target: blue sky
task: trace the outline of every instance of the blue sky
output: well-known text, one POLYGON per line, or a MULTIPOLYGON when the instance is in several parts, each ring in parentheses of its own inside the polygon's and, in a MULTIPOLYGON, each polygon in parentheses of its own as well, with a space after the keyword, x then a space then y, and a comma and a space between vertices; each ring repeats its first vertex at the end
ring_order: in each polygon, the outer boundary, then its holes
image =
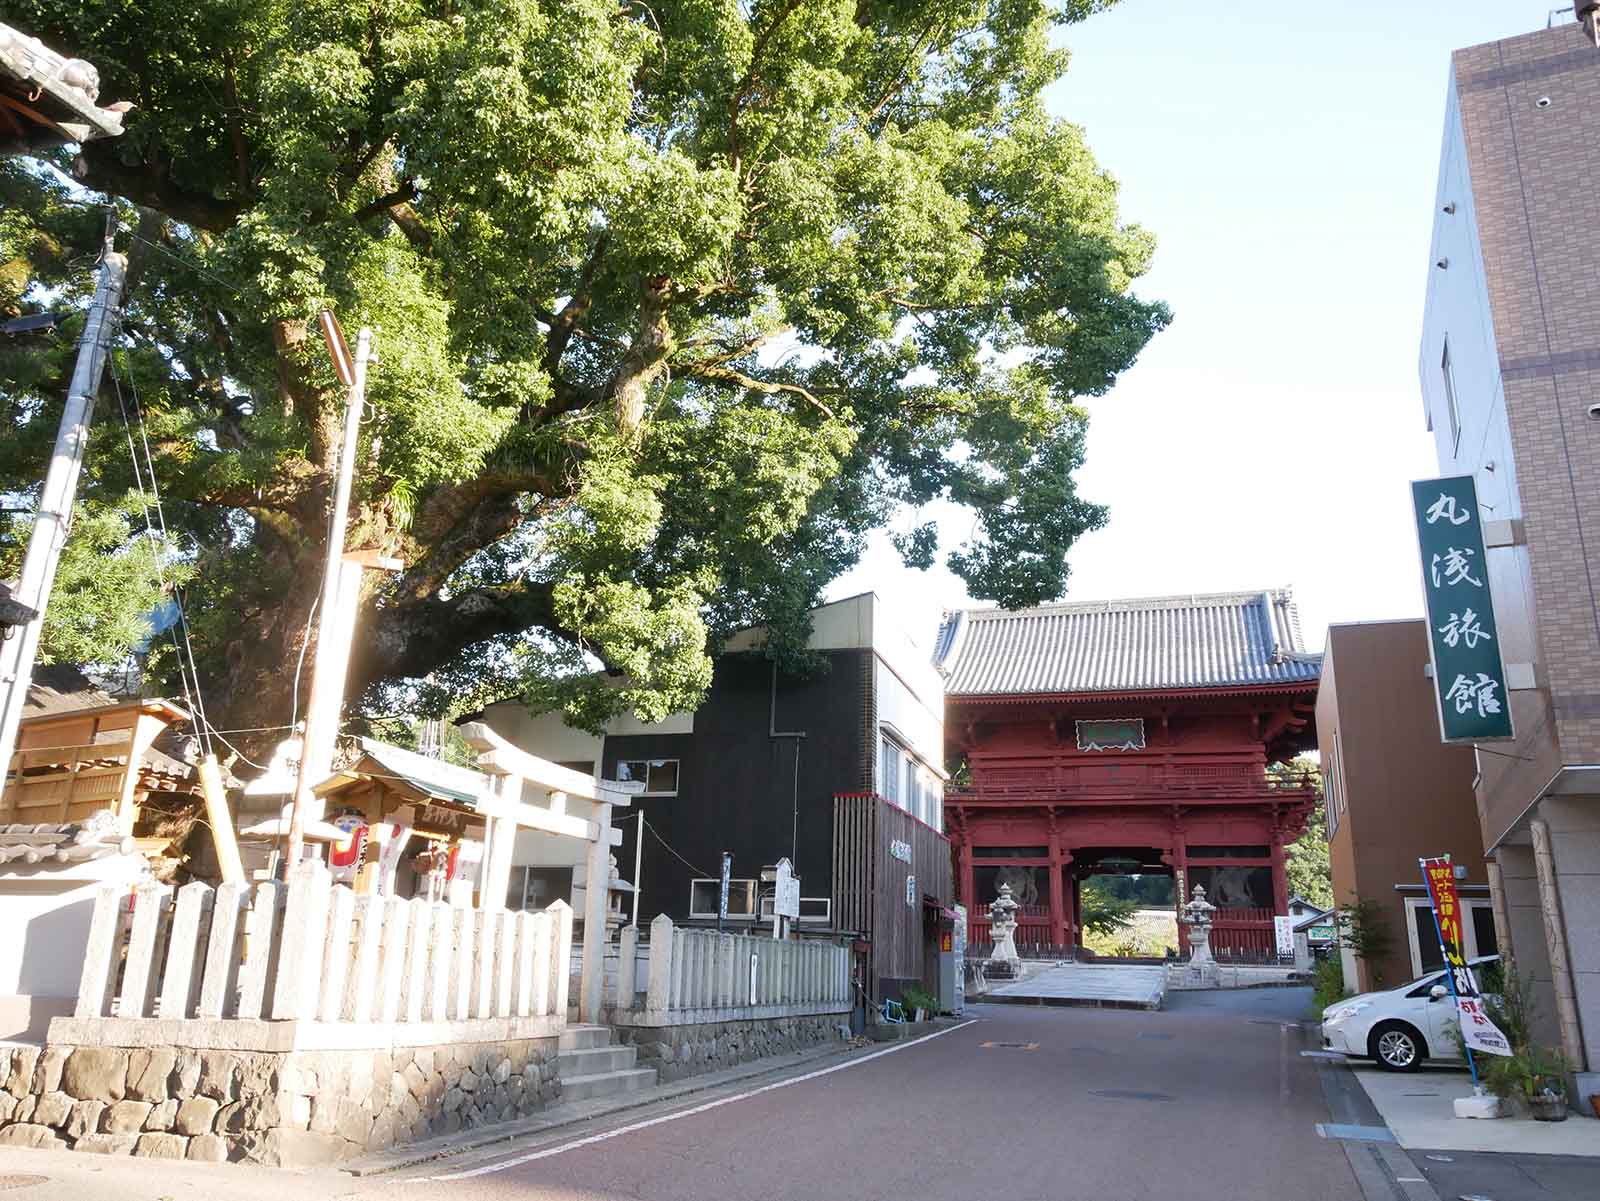
MULTIPOLYGON (((1422 615, 1407 481, 1438 473, 1421 406, 1416 361, 1450 50, 1545 27, 1551 5, 1543 0, 1401 0, 1289 5, 1277 0, 1127 1, 1067 32, 1072 68, 1048 97, 1053 113, 1083 126, 1101 165, 1120 181, 1123 217, 1152 229, 1160 246, 1139 292, 1167 300, 1176 318, 1107 396, 1092 401, 1087 465, 1077 476, 1082 494, 1111 507, 1109 524, 1074 547, 1067 600, 1293 585, 1309 646, 1319 649, 1328 623, 1422 615)), ((969 603, 960 581, 946 571, 909 572, 880 535, 863 563, 828 589, 830 599, 872 589, 901 610, 915 640, 930 644, 940 609, 969 603)), ((971 524, 948 509, 936 510, 946 550, 968 533, 971 524)))

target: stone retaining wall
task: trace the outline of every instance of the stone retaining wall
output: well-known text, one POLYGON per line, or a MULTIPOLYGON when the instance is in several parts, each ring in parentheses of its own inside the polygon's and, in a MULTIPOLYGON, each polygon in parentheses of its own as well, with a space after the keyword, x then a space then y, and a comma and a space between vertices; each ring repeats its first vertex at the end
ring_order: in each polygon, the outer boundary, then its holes
POLYGON ((213 1161, 244 1160, 280 1167, 332 1162, 397 1145, 530 1114, 560 1095, 556 1037, 404 1049, 269 1052, 64 1046, 0 1048, 0 1146, 66 1148, 101 1153, 213 1161))
POLYGON ((653 1027, 632 1025, 615 1027, 617 1042, 638 1047, 638 1066, 657 1068, 660 1081, 664 1083, 774 1055, 793 1053, 848 1038, 848 1013, 780 1018, 769 1018, 653 1027))

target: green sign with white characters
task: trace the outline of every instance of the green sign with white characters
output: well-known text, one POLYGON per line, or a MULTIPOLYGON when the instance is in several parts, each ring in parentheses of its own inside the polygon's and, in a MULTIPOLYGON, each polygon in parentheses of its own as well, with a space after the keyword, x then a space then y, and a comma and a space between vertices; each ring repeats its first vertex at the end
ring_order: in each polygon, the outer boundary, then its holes
POLYGON ((1421 558, 1435 690, 1444 742, 1475 742, 1512 738, 1513 729, 1486 565, 1485 541, 1473 477, 1455 476, 1413 482, 1412 487, 1421 558))

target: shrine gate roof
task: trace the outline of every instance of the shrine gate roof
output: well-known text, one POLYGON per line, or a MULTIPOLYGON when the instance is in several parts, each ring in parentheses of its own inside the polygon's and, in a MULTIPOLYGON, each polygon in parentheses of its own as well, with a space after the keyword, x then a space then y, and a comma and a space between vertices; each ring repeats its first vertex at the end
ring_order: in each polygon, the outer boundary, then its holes
POLYGON ((975 609, 947 612, 939 632, 933 661, 945 677, 947 696, 977 696, 1144 691, 1313 683, 1319 678, 1322 656, 1304 651, 1297 608, 1288 589, 1055 604, 1020 610, 975 609))

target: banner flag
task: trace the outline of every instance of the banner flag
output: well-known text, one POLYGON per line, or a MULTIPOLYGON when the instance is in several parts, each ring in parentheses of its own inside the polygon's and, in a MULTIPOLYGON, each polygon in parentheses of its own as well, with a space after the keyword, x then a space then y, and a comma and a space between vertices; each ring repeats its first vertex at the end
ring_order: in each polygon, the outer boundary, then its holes
POLYGON ((1447 980, 1457 1007, 1459 1025, 1467 1046, 1472 1050, 1503 1056, 1513 1055, 1509 1041, 1487 1015, 1474 972, 1465 959, 1461 907, 1451 860, 1446 856, 1420 859, 1432 906, 1441 947, 1447 969, 1447 980))

